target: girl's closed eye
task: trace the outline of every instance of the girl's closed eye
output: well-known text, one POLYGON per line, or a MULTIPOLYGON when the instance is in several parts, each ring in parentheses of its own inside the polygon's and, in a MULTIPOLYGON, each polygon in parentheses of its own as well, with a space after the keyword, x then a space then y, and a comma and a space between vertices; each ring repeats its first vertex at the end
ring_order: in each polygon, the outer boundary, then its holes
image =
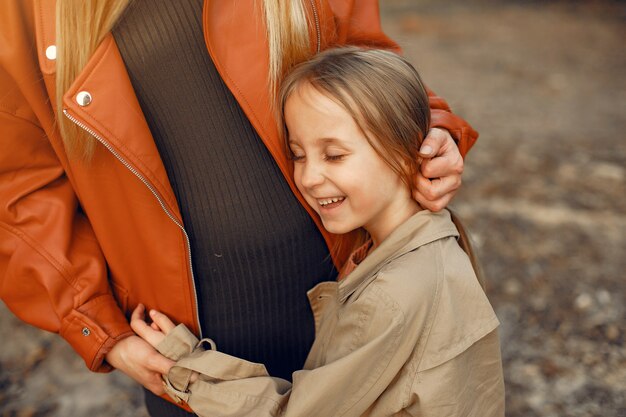
POLYGON ((327 154, 324 156, 324 160, 332 162, 337 161, 341 161, 347 155, 343 154, 327 154))
POLYGON ((344 160, 351 152, 343 146, 341 146, 334 142, 339 142, 333 139, 333 142, 321 149, 323 160, 329 162, 338 162, 344 160))
POLYGON ((305 153, 301 146, 297 143, 294 141, 290 141, 289 144, 289 153, 288 157, 291 161, 296 162, 303 161, 305 157, 305 153))

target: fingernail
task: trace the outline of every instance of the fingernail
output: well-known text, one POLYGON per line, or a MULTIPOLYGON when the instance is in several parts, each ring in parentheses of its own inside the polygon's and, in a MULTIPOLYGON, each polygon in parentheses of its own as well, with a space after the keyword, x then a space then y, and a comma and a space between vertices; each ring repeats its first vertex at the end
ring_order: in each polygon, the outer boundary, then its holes
POLYGON ((150 310, 150 315, 155 315, 156 313, 156 311, 154 310, 150 310))
POLYGON ((432 153, 433 149, 429 146, 427 145, 423 147, 420 150, 421 153, 424 154, 428 155, 432 153))

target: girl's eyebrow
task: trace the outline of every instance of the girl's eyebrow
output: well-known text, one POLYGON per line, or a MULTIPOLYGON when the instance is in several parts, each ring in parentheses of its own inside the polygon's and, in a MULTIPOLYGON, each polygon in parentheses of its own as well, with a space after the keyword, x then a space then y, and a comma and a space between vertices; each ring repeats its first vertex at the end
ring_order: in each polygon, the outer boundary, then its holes
MULTIPOLYGON (((332 137, 325 137, 323 138, 319 138, 315 140, 315 142, 325 144, 342 143, 346 142, 340 139, 332 137)), ((289 144, 293 144, 298 145, 299 143, 297 140, 289 139, 289 144)))
POLYGON ((320 138, 316 141, 321 142, 326 144, 327 143, 343 142, 340 139, 331 137, 327 137, 329 138, 320 138))
POLYGON ((315 140, 316 144, 321 145, 331 145, 335 144, 340 145, 346 145, 350 143, 350 141, 343 139, 332 137, 322 137, 324 138, 319 138, 315 140))

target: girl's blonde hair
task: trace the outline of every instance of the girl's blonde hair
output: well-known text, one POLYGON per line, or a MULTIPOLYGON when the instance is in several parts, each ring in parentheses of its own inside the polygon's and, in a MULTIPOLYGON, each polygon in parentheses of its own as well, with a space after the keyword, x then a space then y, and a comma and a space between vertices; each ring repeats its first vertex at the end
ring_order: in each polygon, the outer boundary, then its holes
MULTIPOLYGON (((286 77, 279 92, 277 106, 283 140, 289 154, 288 133, 284 118, 284 109, 288 98, 304 85, 309 86, 341 105, 352 117, 374 150, 410 188, 414 188, 421 159, 419 151, 422 142, 428 131, 430 122, 430 109, 427 91, 414 67, 404 58, 390 51, 352 47, 343 47, 327 50, 297 66, 286 77)), ((369 238, 362 228, 350 234, 339 237, 336 247, 331 249, 334 255, 340 257, 348 250, 354 250, 369 238)), ((467 232, 456 215, 452 213, 452 218, 460 233, 459 243, 469 257, 481 283, 480 271, 467 232)))
MULTIPOLYGON (((56 20, 57 60, 56 97, 59 127, 67 150, 70 155, 87 159, 94 153, 96 143, 94 138, 63 116, 63 105, 62 98, 100 43, 109 32, 132 0, 57 0, 56 20)), ((274 98, 276 89, 280 80, 287 71, 296 64, 309 58, 313 53, 310 42, 309 26, 311 27, 303 0, 262 0, 269 46, 269 70, 268 87, 270 91, 270 97, 274 98)))

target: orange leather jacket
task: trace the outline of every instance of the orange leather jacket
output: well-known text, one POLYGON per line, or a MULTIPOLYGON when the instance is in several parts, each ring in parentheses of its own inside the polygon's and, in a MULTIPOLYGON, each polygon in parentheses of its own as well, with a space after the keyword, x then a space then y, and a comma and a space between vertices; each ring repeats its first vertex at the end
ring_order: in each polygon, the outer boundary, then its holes
MULTIPOLYGON (((3 0, 0 4, 0 297, 20 319, 46 330, 59 333, 80 354, 91 371, 108 371, 104 356, 116 342, 132 333, 126 317, 139 302, 160 310, 199 334, 199 325, 189 243, 176 200, 158 152, 135 95, 112 35, 108 34, 63 99, 64 114, 55 114, 55 41, 55 0, 3 0), (67 157, 55 120, 66 116, 102 143, 89 163, 67 157), (88 92, 92 100, 87 104, 77 98, 88 92)), ((291 188, 316 221, 329 246, 333 240, 297 191, 271 115, 265 80, 267 76, 267 42, 257 0, 222 1, 206 0, 203 15, 206 45, 217 68, 276 161, 291 188)), ((323 49, 334 44, 360 44, 397 48, 380 30, 377 0, 310 0, 312 49, 323 49)), ((466 122, 451 113, 444 100, 431 95, 433 126, 445 127, 454 135, 464 155, 478 136, 466 122)))

